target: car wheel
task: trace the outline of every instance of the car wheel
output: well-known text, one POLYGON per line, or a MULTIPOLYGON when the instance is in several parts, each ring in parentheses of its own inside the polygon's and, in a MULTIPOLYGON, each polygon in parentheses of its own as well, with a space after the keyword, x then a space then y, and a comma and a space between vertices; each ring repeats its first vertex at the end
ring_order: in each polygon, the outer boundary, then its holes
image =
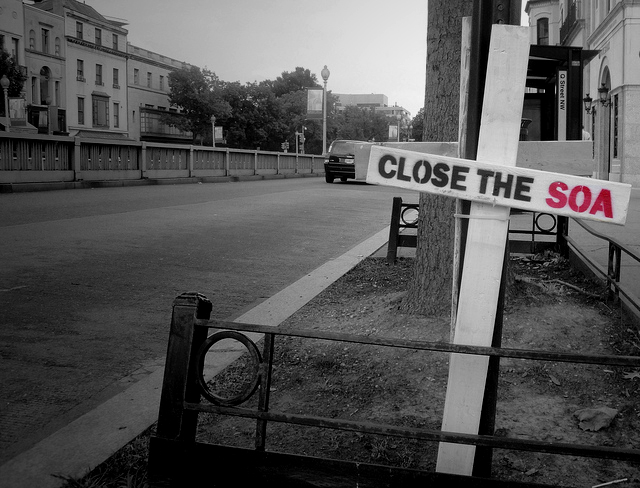
POLYGON ((345 182, 347 181, 347 177, 341 177, 340 180, 341 182, 345 182))
POLYGON ((333 183, 334 179, 333 175, 327 171, 325 174, 325 181, 328 183, 333 183))

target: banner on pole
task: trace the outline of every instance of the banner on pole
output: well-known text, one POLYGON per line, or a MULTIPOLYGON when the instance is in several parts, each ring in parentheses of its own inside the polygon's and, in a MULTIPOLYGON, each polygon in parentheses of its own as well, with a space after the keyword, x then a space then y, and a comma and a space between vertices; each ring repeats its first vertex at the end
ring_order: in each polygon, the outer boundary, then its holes
POLYGON ((323 110, 323 88, 307 88, 307 118, 313 119, 314 118, 322 118, 323 110))

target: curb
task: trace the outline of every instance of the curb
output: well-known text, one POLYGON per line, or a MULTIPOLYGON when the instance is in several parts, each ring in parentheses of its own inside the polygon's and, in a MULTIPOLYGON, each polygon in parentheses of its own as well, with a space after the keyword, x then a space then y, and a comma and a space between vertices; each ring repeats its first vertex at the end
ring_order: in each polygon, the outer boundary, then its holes
POLYGON ((325 173, 282 173, 280 174, 250 175, 224 176, 211 176, 176 178, 158 178, 152 179, 146 178, 134 180, 123 180, 67 181, 38 182, 22 183, 0 183, 0 193, 17 193, 43 191, 100 188, 131 187, 155 185, 195 184, 210 183, 223 183, 245 181, 258 181, 280 179, 315 177, 323 176, 325 173))
MULTIPOLYGON (((65 481, 52 475, 58 474, 65 477, 80 478, 104 461, 156 422, 164 371, 164 366, 159 366, 155 371, 84 415, 73 421, 36 445, 0 466, 0 478, 3 487, 10 488, 56 488, 62 485, 65 481)), ((363 260, 379 251, 388 242, 389 228, 388 226, 342 255, 326 263, 235 319, 234 321, 264 325, 277 326, 363 260)), ((229 350, 222 353, 213 364, 207 364, 207 374, 216 374, 241 355, 237 350, 229 350)))

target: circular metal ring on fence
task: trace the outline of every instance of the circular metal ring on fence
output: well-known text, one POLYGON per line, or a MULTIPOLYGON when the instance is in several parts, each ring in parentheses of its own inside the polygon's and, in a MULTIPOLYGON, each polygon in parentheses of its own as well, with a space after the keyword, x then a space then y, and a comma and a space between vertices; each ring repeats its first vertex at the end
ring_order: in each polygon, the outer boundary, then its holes
POLYGON ((416 225, 418 221, 419 215, 418 210, 414 207, 405 207, 401 213, 401 219, 404 225, 416 225))
POLYGON ((244 402, 254 394, 258 386, 260 379, 259 369, 262 362, 262 358, 258 349, 254 342, 245 335, 235 331, 220 331, 210 336, 202 345, 197 353, 198 375, 198 381, 201 392, 205 398, 214 404, 224 406, 235 406, 244 402), (219 395, 211 391, 204 377, 204 366, 206 356, 210 348, 223 339, 232 339, 237 341, 244 345, 247 350, 254 365, 253 376, 252 378, 237 395, 227 397, 219 395))
POLYGON ((538 230, 542 232, 551 232, 555 229, 557 224, 557 220, 555 216, 551 214, 545 213, 538 213, 535 218, 535 225, 538 230), (552 224, 549 228, 544 228, 540 225, 539 221, 542 216, 549 217, 552 219, 552 224))

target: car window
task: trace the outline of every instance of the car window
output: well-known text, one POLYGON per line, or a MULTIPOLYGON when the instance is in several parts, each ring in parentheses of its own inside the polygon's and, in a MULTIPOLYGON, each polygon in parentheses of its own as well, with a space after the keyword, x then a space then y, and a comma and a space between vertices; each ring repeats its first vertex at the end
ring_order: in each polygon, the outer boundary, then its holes
POLYGON ((355 154, 355 146, 353 143, 343 142, 335 142, 330 149, 331 154, 355 154))

